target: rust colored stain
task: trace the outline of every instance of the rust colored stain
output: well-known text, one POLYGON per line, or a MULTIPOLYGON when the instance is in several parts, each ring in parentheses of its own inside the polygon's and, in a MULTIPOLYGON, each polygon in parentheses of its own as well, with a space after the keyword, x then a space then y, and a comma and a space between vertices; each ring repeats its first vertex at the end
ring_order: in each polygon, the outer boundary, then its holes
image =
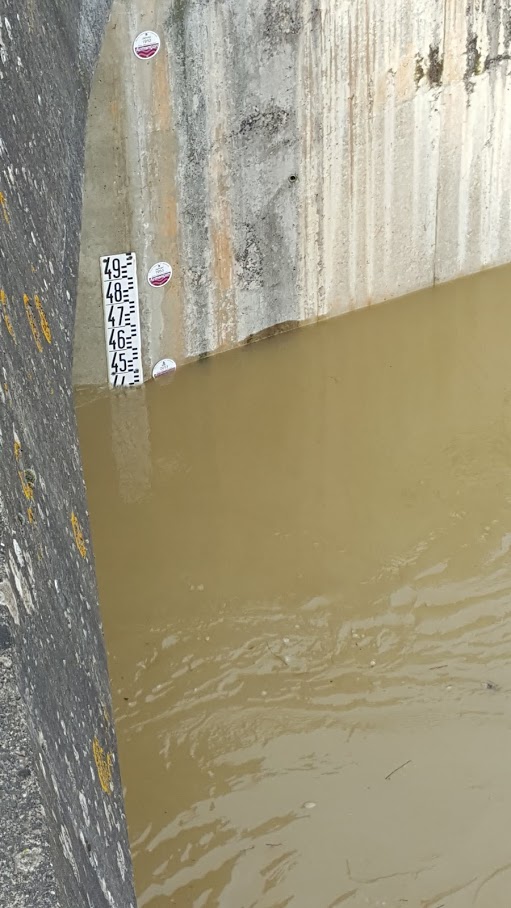
POLYGON ((97 737, 95 737, 92 744, 93 754, 99 780, 102 789, 105 793, 110 794, 112 790, 112 771, 113 757, 112 753, 105 753, 103 746, 102 748, 97 737))
POLYGON ((51 344, 52 340, 52 336, 50 327, 39 297, 35 294, 34 299, 35 306, 39 316, 42 331, 44 336, 47 343, 51 344))
POLYGON ((26 478, 26 474, 24 470, 19 470, 18 473, 22 489, 24 495, 27 500, 33 500, 34 497, 33 488, 26 478))
POLYGON ((73 511, 70 518, 73 531, 75 541, 78 551, 82 558, 85 558, 87 554, 87 549, 84 538, 82 530, 76 514, 73 511))
POLYGON ((224 156, 225 134, 221 126, 218 126, 215 132, 215 151, 212 156, 210 201, 211 207, 212 267, 213 284, 217 301, 217 323, 220 346, 233 346, 236 342, 232 317, 235 308, 232 304, 233 282, 233 260, 232 231, 228 192, 228 178, 226 161, 224 156))
POLYGON ((7 298, 4 290, 0 288, 0 303, 2 307, 2 313, 4 322, 6 326, 8 332, 16 344, 16 337, 13 325, 9 315, 7 311, 7 298))
POLYGON ((213 264, 215 283, 222 294, 228 291, 232 290, 232 245, 230 232, 221 224, 212 226, 213 260, 213 264))
MULTIPOLYGON (((155 66, 153 86, 154 87, 153 96, 152 115, 155 128, 152 137, 154 141, 159 143, 159 151, 163 151, 171 127, 170 87, 164 58, 162 55, 155 66)), ((158 210, 158 234, 168 241, 175 243, 177 232, 177 208, 175 190, 169 194, 165 202, 158 210)), ((168 151, 164 149, 163 158, 163 165, 167 174, 171 178, 168 185, 175 185, 175 171, 174 164, 168 151)))
POLYGON ((30 298, 24 293, 23 301, 27 317, 34 340, 37 348, 40 353, 43 349, 40 333, 35 320, 31 305, 30 298))
POLYGON ((6 200, 4 194, 0 191, 0 207, 2 211, 4 219, 7 225, 9 225, 10 221, 8 209, 6 200))

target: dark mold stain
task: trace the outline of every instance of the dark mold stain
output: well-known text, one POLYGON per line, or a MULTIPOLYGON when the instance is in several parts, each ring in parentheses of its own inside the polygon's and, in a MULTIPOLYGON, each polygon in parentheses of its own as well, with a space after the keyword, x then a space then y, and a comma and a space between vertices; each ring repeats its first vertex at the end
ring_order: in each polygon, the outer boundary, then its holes
POLYGON ((426 60, 419 52, 415 58, 415 65, 414 80, 417 87, 418 87, 422 79, 426 77, 431 88, 440 86, 442 82, 444 63, 444 59, 440 52, 440 48, 437 43, 436 45, 430 45, 427 58, 426 60))
POLYGON ((417 53, 415 59, 415 65, 414 80, 417 87, 418 87, 420 82, 425 75, 424 62, 423 56, 417 53))
POLYGON ((251 224, 245 223, 242 230, 243 240, 239 248, 236 249, 234 254, 235 264, 235 273, 240 289, 245 290, 252 290, 262 287, 263 275, 263 267, 262 254, 254 226, 251 224))
POLYGON ((247 336, 244 342, 247 345, 291 330, 299 326, 299 320, 288 320, 279 323, 247 336))
POLYGON ((277 4, 276 0, 267 0, 264 12, 263 38, 268 55, 274 55, 280 43, 291 41, 300 31, 304 23, 297 9, 297 0, 281 0, 277 4))
POLYGON ((186 270, 186 277, 190 285, 193 289, 197 289, 206 286, 206 277, 205 272, 200 268, 196 267, 194 268, 190 268, 186 270))
POLYGON ((481 58, 481 53, 478 47, 478 36, 469 32, 467 39, 466 50, 466 66, 463 79, 467 93, 470 97, 474 89, 473 78, 481 74, 483 70, 481 58))
POLYGON ((290 115, 288 111, 272 103, 263 111, 256 107, 253 112, 244 118, 241 123, 238 130, 238 134, 245 137, 255 131, 264 133, 270 136, 274 135, 287 124, 290 115))
POLYGON ((430 45, 429 49, 428 60, 427 75, 431 86, 438 86, 442 84, 443 69, 444 63, 443 56, 440 55, 440 50, 438 45, 430 45))
POLYGON ((485 61, 484 66, 484 71, 489 71, 493 68, 497 67, 502 62, 511 60, 511 54, 507 53, 499 54, 494 57, 488 56, 485 61))

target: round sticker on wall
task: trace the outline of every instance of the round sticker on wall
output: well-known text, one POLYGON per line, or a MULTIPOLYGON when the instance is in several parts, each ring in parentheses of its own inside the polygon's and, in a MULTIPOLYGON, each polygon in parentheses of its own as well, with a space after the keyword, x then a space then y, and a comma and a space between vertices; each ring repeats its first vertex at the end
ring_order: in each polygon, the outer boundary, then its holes
POLYGON ((159 287, 163 286, 169 282, 172 276, 172 268, 170 264, 166 262, 159 262, 150 269, 148 276, 148 282, 153 287, 159 287))
POLYGON ((159 35, 152 31, 145 31, 136 36, 133 46, 133 50, 137 58, 144 60, 154 57, 159 51, 161 43, 159 35))
POLYGON ((175 361, 169 358, 166 358, 161 360, 153 367, 152 374, 153 379, 157 379, 164 376, 175 372, 177 367, 175 361))

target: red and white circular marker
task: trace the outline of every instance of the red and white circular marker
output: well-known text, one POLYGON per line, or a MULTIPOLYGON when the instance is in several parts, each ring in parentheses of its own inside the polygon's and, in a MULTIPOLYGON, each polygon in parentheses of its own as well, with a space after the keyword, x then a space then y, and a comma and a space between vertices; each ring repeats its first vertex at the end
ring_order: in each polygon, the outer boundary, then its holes
POLYGON ((137 35, 133 44, 133 50, 135 55, 138 59, 145 60, 150 59, 156 55, 160 49, 161 43, 159 35, 153 31, 145 31, 137 35))
POLYGON ((167 284, 170 280, 172 276, 172 268, 170 264, 166 262, 159 262, 150 269, 148 276, 148 282, 153 287, 161 287, 167 284))
POLYGON ((169 358, 166 358, 161 360, 153 367, 152 374, 153 380, 175 372, 177 367, 175 361, 169 358))

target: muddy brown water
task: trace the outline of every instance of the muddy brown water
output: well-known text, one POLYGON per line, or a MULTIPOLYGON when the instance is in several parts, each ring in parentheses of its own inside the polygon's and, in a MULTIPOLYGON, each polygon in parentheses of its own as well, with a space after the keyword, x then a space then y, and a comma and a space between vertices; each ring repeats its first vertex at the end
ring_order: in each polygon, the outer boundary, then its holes
POLYGON ((77 392, 78 413, 140 908, 214 908, 333 908, 338 905, 419 908, 510 908, 511 868, 511 270, 505 268, 256 344, 182 369, 171 383, 125 393, 77 392))

